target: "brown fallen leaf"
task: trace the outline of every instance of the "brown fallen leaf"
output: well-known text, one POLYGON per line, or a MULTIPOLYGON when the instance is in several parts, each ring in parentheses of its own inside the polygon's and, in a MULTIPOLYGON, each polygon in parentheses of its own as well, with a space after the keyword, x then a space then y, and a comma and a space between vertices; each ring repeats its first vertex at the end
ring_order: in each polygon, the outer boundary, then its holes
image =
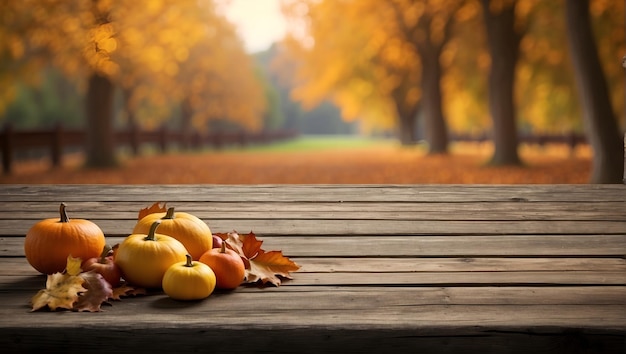
POLYGON ((253 232, 241 235, 234 231, 226 234, 220 234, 227 246, 239 254, 243 261, 246 267, 246 283, 254 283, 259 282, 263 285, 269 283, 275 286, 281 286, 281 277, 291 279, 290 272, 296 271, 301 267, 281 253, 283 251, 274 251, 266 252, 261 248, 263 241, 257 239, 253 232))
POLYGON ((265 252, 261 249, 258 254, 249 261, 251 268, 246 270, 246 282, 253 283, 259 281, 263 284, 269 283, 275 286, 281 286, 281 280, 278 276, 285 278, 292 279, 289 272, 296 271, 301 267, 283 255, 281 251, 275 251, 265 252))
POLYGON ((84 279, 84 285, 86 289, 79 297, 73 308, 75 310, 80 311, 97 312, 101 311, 101 304, 107 300, 112 294, 112 289, 110 284, 106 281, 102 275, 93 271, 80 273, 82 274, 78 275, 84 279))
POLYGON ((147 290, 144 288, 136 288, 128 285, 125 282, 118 287, 112 289, 112 293, 109 298, 111 300, 121 300, 122 297, 145 295, 147 290))

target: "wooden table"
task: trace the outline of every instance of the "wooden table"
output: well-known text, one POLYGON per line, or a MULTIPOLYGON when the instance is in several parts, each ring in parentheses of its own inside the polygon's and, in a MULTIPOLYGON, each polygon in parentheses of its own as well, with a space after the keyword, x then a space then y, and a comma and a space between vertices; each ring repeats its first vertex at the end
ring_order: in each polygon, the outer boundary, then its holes
POLYGON ((3 353, 37 351, 52 348, 69 352, 219 352, 425 352, 503 353, 578 352, 623 353, 626 348, 626 185, 556 185, 484 186, 480 185, 356 186, 214 186, 4 185, 0 187, 0 347, 3 353), (232 293, 218 292, 202 302, 178 302, 160 293, 116 301, 99 313, 30 311, 29 299, 45 285, 45 278, 30 267, 23 254, 23 236, 37 220, 56 216, 59 202, 67 202, 70 217, 91 219, 102 228, 110 244, 118 243, 132 231, 139 210, 159 200, 204 219, 214 232, 256 232, 266 250, 281 250, 302 268, 280 287, 240 287, 232 293))

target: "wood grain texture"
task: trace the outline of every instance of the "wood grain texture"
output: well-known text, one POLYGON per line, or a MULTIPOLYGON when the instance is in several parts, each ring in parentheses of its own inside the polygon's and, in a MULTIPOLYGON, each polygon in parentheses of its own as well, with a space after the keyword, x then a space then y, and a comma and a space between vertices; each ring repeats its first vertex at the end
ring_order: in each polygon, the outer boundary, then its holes
POLYGON ((124 351, 178 352, 185 351, 238 352, 341 352, 560 353, 623 353, 626 346, 626 185, 379 186, 375 185, 255 186, 173 185, 5 185, 0 187, 0 326, 0 345, 4 352, 40 352, 56 346, 70 352, 114 352, 122 342, 124 351), (29 299, 45 286, 46 276, 37 273, 24 258, 24 235, 37 220, 56 216, 59 202, 67 202, 70 217, 91 219, 104 230, 109 244, 119 243, 132 231, 139 209, 159 201, 203 218, 214 232, 254 230, 266 250, 279 249, 303 267, 279 287, 242 286, 232 292, 218 291, 204 301, 188 302, 173 301, 159 290, 106 305, 101 313, 30 311, 29 299))

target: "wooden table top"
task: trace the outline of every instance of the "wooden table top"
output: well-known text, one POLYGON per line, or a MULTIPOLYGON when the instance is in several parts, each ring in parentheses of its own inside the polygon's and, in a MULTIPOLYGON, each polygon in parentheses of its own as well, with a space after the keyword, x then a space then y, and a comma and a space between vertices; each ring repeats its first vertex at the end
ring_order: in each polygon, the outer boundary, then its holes
POLYGON ((626 185, 287 185, 233 186, 219 185, 1 185, 0 194, 0 347, 5 352, 38 351, 51 348, 69 352, 136 350, 158 352, 252 352, 368 352, 375 351, 418 352, 578 352, 623 353, 626 349, 626 185), (30 311, 29 299, 45 286, 45 276, 32 269, 24 257, 23 242, 27 230, 39 220, 57 216, 59 202, 66 202, 70 217, 88 219, 101 226, 109 244, 118 243, 132 231, 139 210, 159 201, 200 217, 215 232, 254 232, 267 250, 279 250, 302 267, 279 287, 241 286, 232 292, 217 292, 201 302, 177 302, 160 293, 123 299, 104 306, 102 312, 30 311))

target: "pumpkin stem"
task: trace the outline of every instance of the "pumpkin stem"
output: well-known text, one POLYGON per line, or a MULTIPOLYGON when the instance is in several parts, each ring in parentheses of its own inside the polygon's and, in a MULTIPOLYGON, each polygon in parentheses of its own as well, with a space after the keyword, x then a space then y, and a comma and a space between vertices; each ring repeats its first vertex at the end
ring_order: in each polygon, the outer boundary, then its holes
POLYGON ((144 239, 146 241, 156 241, 155 234, 157 227, 160 225, 161 221, 159 220, 157 220, 153 222, 147 235, 144 239))
POLYGON ((187 254, 186 255, 186 262, 184 266, 189 267, 193 267, 193 264, 191 255, 187 254))
POLYGON ((113 250, 111 246, 107 244, 106 243, 101 254, 98 262, 102 264, 106 264, 106 257, 113 252, 113 250))
POLYGON ((222 242, 221 246, 220 253, 226 253, 226 248, 225 250, 226 244, 226 242, 222 242))
POLYGON ((69 222, 69 218, 66 211, 66 205, 63 201, 60 205, 59 211, 60 215, 60 222, 65 223, 69 222))
POLYGON ((175 211, 174 207, 171 207, 167 209, 166 215, 161 219, 174 219, 175 217, 175 211))

